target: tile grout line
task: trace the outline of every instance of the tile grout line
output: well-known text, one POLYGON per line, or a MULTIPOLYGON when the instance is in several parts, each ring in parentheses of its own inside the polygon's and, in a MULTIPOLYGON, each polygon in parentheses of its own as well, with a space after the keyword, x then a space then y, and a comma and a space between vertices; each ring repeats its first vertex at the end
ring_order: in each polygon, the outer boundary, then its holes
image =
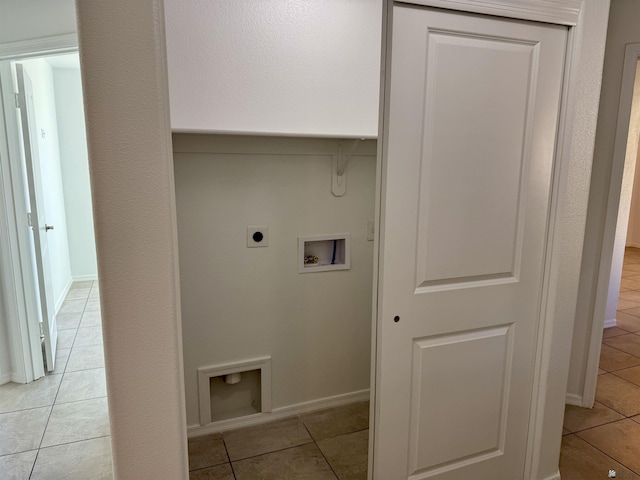
MULTIPOLYGON (((68 405, 74 403, 84 402, 90 400, 96 400, 104 398, 108 398, 106 394, 101 396, 94 397, 88 398, 84 398, 79 400, 75 400, 64 402, 57 403, 54 405, 68 405)), ((69 372, 72 373, 76 373, 74 372, 69 372)))
POLYGON ((302 419, 300 415, 297 416, 297 417, 309 435, 313 442, 316 447, 333 473, 337 480, 339 480, 339 478, 337 474, 332 465, 322 450, 317 443, 316 439, 315 439, 302 419))
MULTIPOLYGON (((605 344, 603 340, 603 345, 605 345, 609 347, 617 350, 628 355, 632 356, 637 359, 640 360, 640 356, 639 358, 638 356, 620 349, 612 345, 610 345, 606 343, 605 344)), ((633 333, 629 332, 630 335, 636 335, 633 333)), ((632 366, 630 367, 623 367, 625 368, 629 368, 634 367, 632 366)), ((619 338, 617 337, 611 337, 614 338, 619 338)), ((625 336, 623 335, 622 335, 620 336, 625 336)), ((637 366, 638 365, 636 365, 633 366, 637 366)))
MULTIPOLYGON (((25 408, 21 408, 5 412, 1 412, 0 415, 4 415, 13 413, 24 412, 32 410, 46 408, 52 406, 53 404, 49 405, 42 405, 33 407, 25 408)), ((0 456, 4 456, 5 455, 0 455, 0 456)), ((56 374, 59 375, 61 374, 56 374)))
MULTIPOLYGON (((636 414, 627 416, 627 415, 601 402, 600 403, 606 407, 623 416, 623 418, 615 421, 609 422, 577 432, 572 432, 571 434, 584 441, 607 457, 618 463, 628 469, 636 475, 640 475, 640 473, 629 467, 619 460, 609 455, 605 452, 585 439, 577 435, 577 433, 581 433, 602 426, 626 420, 633 422, 635 422, 630 418, 636 414)), ((619 376, 615 373, 635 366, 631 366, 611 371, 604 370, 615 377, 629 384, 637 387, 638 385, 619 376)), ((608 339, 603 339, 602 344, 633 357, 640 359, 640 357, 620 349, 604 342, 608 339)), ((616 328, 625 332, 622 336, 632 334, 636 334, 639 332, 631 332, 617 325, 616 328)), ((621 312, 636 318, 640 318, 630 313, 627 313, 623 310, 616 309, 616 312, 621 312)), ((632 289, 628 292, 640 292, 640 289, 632 289)), ((624 264, 627 259, 623 259, 623 271, 624 269, 624 264)), ((615 338, 619 336, 609 337, 610 338, 615 338)), ((619 295, 624 292, 620 291, 619 295)))
MULTIPOLYGON (((575 432, 570 430, 563 425, 566 430, 571 432, 567 435, 563 435, 563 438, 573 436, 578 439, 583 441, 607 458, 619 464, 636 475, 640 475, 640 472, 637 472, 618 459, 602 450, 584 438, 580 436, 581 433, 601 427, 626 420, 635 421, 630 418, 636 415, 627 415, 596 399, 596 401, 617 414, 623 416, 620 419, 603 423, 598 425, 575 432)), ((640 359, 640 356, 625 351, 612 345, 605 343, 607 340, 630 334, 636 335, 640 335, 640 331, 630 331, 618 325, 614 326, 624 333, 615 336, 603 338, 602 344, 608 347, 637 359, 640 359)), ((626 369, 633 368, 639 365, 634 365, 610 371, 599 366, 602 370, 616 378, 623 381, 632 386, 636 387, 640 386, 619 376, 615 373, 626 369)), ((633 255, 627 253, 625 249, 625 257, 623 260, 623 273, 626 266, 630 265, 629 259, 640 258, 640 255, 636 255, 634 250, 632 251, 633 255)), ((632 294, 636 294, 640 293, 640 288, 635 289, 619 290, 619 296, 626 292, 632 294)), ((623 309, 616 309, 616 312, 623 313, 639 320, 640 317, 627 312, 623 309)), ((637 307, 631 307, 625 310, 630 310, 637 307)), ((634 272, 634 274, 640 275, 640 272, 634 272)), ((638 303, 632 300, 627 301, 638 303)), ((599 375, 598 382, 600 382, 599 375)))
MULTIPOLYGON (((46 424, 41 437, 34 460, 29 477, 30 478, 32 477, 40 452, 42 448, 42 443, 48 427, 50 422, 53 411, 54 406, 56 405, 56 401, 65 375, 69 359, 73 350, 73 346, 75 343, 75 335, 74 340, 69 350, 69 356, 62 372, 61 373, 62 377, 59 384, 50 409, 46 424)), ((88 300, 87 296, 83 310, 80 314, 81 319, 78 325, 78 329, 80 326, 88 300)), ((57 348, 55 354, 57 355, 57 348)), ((67 300, 65 297, 65 303, 67 300)), ((77 328, 76 330, 76 336, 77 334, 77 328)))
MULTIPOLYGON (((42 443, 52 415, 53 409, 56 404, 56 402, 62 382, 64 381, 64 377, 66 373, 66 368, 68 364, 68 357, 66 362, 65 367, 61 373, 62 377, 52 403, 48 418, 43 432, 42 437, 38 446, 38 454, 41 447, 42 449, 42 443)), ((69 356, 70 357, 73 350, 73 344, 70 349, 69 356)), ((81 318, 84 313, 84 307, 81 316, 81 318)), ((67 300, 65 297, 65 303, 67 300)), ((85 308, 86 306, 86 300, 85 302, 85 308)), ((36 455, 36 460, 37 458, 38 455, 36 455)), ((75 337, 74 342, 75 344, 75 337)), ((57 348, 56 353, 57 355, 57 348)), ((34 465, 35 467, 35 460, 34 465)))
MULTIPOLYGON (((613 407, 600 401, 596 400, 597 401, 606 407, 615 412, 621 415, 625 418, 631 419, 630 418, 640 414, 640 413, 636 413, 628 416, 622 412, 621 412, 613 407)), ((620 419, 616 421, 623 420, 621 419, 620 419)), ((595 427, 589 427, 592 428, 597 428, 595 427)), ((609 423, 613 423, 611 422, 606 422, 609 423)), ((587 430, 589 429, 584 429, 587 430)))
POLYGON ((280 419, 281 421, 288 420, 296 420, 305 430, 308 436, 308 440, 306 440, 302 443, 286 447, 249 456, 231 461, 230 454, 225 438, 224 434, 228 432, 233 432, 241 429, 231 429, 226 432, 221 432, 211 435, 218 435, 223 442, 227 461, 219 464, 211 465, 205 465, 189 470, 190 473, 208 469, 219 465, 228 464, 230 465, 234 478, 238 478, 235 470, 234 463, 244 462, 246 460, 255 459, 259 457, 265 457, 275 454, 302 447, 313 445, 318 453, 319 452, 332 474, 335 480, 339 480, 340 478, 331 462, 319 446, 318 441, 329 440, 366 431, 370 428, 357 428, 353 430, 330 436, 321 440, 316 441, 310 431, 308 427, 304 422, 301 415, 293 415, 286 418, 280 419))
POLYGON ((225 449, 225 452, 227 456, 228 462, 232 471, 233 479, 238 480, 237 479, 233 465, 232 460, 231 462, 230 456, 224 437, 222 433, 220 433, 220 436, 223 442, 223 445, 225 449))
MULTIPOLYGON (((271 454, 288 450, 308 445, 315 443, 312 437, 311 441, 296 445, 294 445, 276 450, 266 452, 255 455, 253 455, 232 461, 229 463, 244 461, 250 459, 259 457, 271 454)), ((230 432, 234 430, 229 430, 230 432)), ((226 443, 225 446, 226 449, 226 443)))
MULTIPOLYGON (((82 321, 82 316, 84 315, 84 311, 80 316, 80 321, 75 329, 74 339, 71 345, 69 355, 71 354, 71 351, 75 345, 75 341, 77 337, 78 331, 80 327, 80 325, 82 321)), ((65 366, 65 372, 66 370, 66 364, 65 366)))
MULTIPOLYGON (((634 367, 628 367, 630 368, 617 370, 613 372, 607 372, 610 373, 612 375, 616 376, 616 377, 640 388, 640 385, 626 379, 616 374, 616 372, 620 372, 624 370, 627 370, 631 368, 636 368, 634 367)), ((638 413, 639 415, 640 413, 640 412, 638 413)))
POLYGON ((29 473, 29 478, 30 480, 33 475, 33 471, 34 473, 36 463, 40 452, 40 451, 39 447, 36 451, 36 456, 35 454, 34 460, 29 473))
POLYGON ((616 420, 608 421, 604 423, 590 427, 580 430, 574 431, 570 431, 571 434, 576 434, 581 433, 598 428, 603 426, 612 424, 623 420, 630 419, 630 417, 625 417, 622 413, 616 411, 616 412, 624 417, 616 420))
POLYGON ((87 441, 100 439, 105 438, 109 438, 110 434, 106 435, 102 435, 85 439, 79 440, 74 440, 72 441, 59 444, 43 447, 37 450, 39 451, 44 449, 48 449, 62 446, 75 444, 85 442, 87 441))
POLYGON ((640 473, 636 472, 636 471, 629 467, 621 461, 620 460, 613 457, 602 450, 595 445, 583 438, 575 434, 572 434, 592 447, 607 457, 611 459, 615 462, 618 463, 632 472, 637 475, 640 475, 640 473))
MULTIPOLYGON (((21 454, 29 452, 36 452, 27 478, 32 477, 38 460, 44 437, 49 426, 54 408, 58 398, 62 384, 65 378, 67 363, 60 373, 46 372, 43 378, 60 376, 59 382, 57 383, 51 404, 31 407, 14 409, 3 413, 12 413, 23 412, 31 410, 49 408, 39 443, 35 447, 30 449, 7 453, 0 457, 4 457, 21 454)), ((77 334, 79 329, 90 298, 90 292, 84 300, 84 305, 81 312, 67 312, 72 315, 76 313, 81 317, 76 327, 60 329, 60 331, 67 330, 74 330, 73 339, 70 346, 62 348, 57 344, 55 355, 64 350, 69 350, 69 356, 74 349, 77 334)), ((63 304, 69 301, 82 301, 82 298, 68 298, 68 295, 63 304)), ((67 442, 61 445, 76 443, 77 441, 67 442)), ((86 441, 91 439, 82 439, 86 441)))

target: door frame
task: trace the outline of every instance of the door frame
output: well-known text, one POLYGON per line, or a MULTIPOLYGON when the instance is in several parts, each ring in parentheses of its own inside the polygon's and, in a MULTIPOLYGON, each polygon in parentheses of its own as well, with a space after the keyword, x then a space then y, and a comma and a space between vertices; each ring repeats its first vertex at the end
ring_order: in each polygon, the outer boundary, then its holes
POLYGON ((604 222, 602 246, 597 277, 593 315, 592 319, 582 402, 582 406, 591 408, 595 401, 600 354, 607 307, 610 301, 608 294, 611 288, 619 289, 620 282, 619 271, 614 272, 612 267, 616 243, 626 238, 631 197, 621 200, 622 186, 628 184, 632 184, 635 173, 636 157, 627 157, 628 144, 635 144, 637 148, 640 137, 640 131, 629 132, 631 120, 634 86, 640 54, 640 43, 626 45, 623 68, 611 170, 604 222), (634 139, 629 140, 629 133, 634 134, 634 139))
POLYGON ((23 173, 19 132, 15 114, 14 85, 9 61, 74 52, 78 51, 77 37, 74 33, 36 39, 0 44, 0 183, 2 190, 0 220, 7 228, 0 229, 0 244, 7 246, 0 250, 0 285, 5 286, 0 294, 4 301, 8 322, 8 339, 15 348, 11 353, 15 368, 11 380, 17 383, 28 383, 45 375, 44 370, 39 327, 28 319, 38 317, 38 304, 28 232, 24 227, 26 221, 21 212, 26 212, 26 184, 23 173))
MULTIPOLYGON (((603 63, 609 2, 599 12, 594 1, 565 2, 566 11, 557 1, 558 12, 543 11, 535 2, 518 6, 507 0, 501 2, 433 0, 396 0, 401 3, 552 23, 568 26, 568 34, 551 192, 540 321, 536 349, 536 356, 524 478, 539 479, 559 479, 557 459, 560 446, 570 355, 566 345, 571 343, 576 306, 588 195, 588 182, 584 183, 584 175, 576 174, 582 169, 590 176, 593 150, 579 148, 580 144, 594 145, 597 116, 585 108, 590 103, 598 104, 601 79, 586 77, 582 70, 588 61, 602 68, 603 63), (576 120, 577 114, 586 112, 587 125, 576 120), (588 25, 591 21, 599 28, 596 34, 588 25), (585 95, 584 82, 590 87, 585 95), (592 54, 584 53, 594 46, 592 54), (569 7, 574 7, 572 16, 569 7)), ((369 479, 373 478, 374 437, 377 414, 375 385, 379 383, 380 342, 377 332, 381 331, 377 293, 381 247, 381 234, 384 222, 380 209, 380 196, 385 194, 378 183, 376 201, 377 237, 375 246, 372 369, 372 393, 369 479)), ((378 182, 385 176, 386 163, 383 154, 387 130, 386 119, 390 69, 392 16, 394 0, 385 0, 383 26, 382 75, 378 148, 378 182)))

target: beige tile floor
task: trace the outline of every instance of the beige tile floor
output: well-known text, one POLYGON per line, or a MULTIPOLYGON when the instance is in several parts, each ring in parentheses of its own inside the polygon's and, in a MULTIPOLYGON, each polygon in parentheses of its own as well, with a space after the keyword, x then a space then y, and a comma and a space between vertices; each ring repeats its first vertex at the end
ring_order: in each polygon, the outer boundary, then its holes
POLYGON ((368 425, 369 402, 361 402, 281 420, 261 425, 189 439, 189 450, 190 480, 279 480, 289 478, 305 478, 317 480, 365 480, 367 475, 368 425))
POLYGON ((627 248, 625 252, 616 327, 606 329, 603 338, 595 406, 592 410, 571 406, 566 406, 560 465, 562 480, 578 480, 607 479, 610 468, 616 470, 616 479, 640 480, 640 248, 627 248))
POLYGON ((111 455, 99 302, 98 283, 89 281, 73 284, 58 315, 58 343, 55 370, 50 374, 27 385, 11 383, 0 386, 0 479, 5 480, 58 480, 113 479, 111 455))

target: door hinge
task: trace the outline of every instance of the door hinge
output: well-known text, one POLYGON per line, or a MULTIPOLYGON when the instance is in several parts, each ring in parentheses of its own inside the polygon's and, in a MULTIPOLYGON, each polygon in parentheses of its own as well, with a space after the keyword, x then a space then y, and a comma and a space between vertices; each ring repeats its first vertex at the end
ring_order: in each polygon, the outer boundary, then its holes
POLYGON ((40 337, 41 339, 44 338, 44 332, 43 323, 41 322, 39 322, 40 337))
POLYGON ((20 97, 19 93, 15 92, 14 91, 14 96, 15 104, 16 108, 20 109, 20 97))
POLYGON ((27 217, 28 225, 29 227, 33 227, 32 220, 31 212, 27 212, 27 217))

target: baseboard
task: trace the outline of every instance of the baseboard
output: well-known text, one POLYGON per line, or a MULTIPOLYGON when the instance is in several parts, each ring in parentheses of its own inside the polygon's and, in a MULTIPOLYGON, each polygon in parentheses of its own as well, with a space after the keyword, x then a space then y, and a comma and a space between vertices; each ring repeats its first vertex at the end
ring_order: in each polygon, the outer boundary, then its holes
POLYGON ((189 438, 201 436, 249 426, 261 424, 280 419, 308 413, 315 411, 349 404, 361 401, 369 400, 371 392, 367 389, 346 394, 338 395, 273 409, 270 413, 261 413, 215 422, 204 426, 198 425, 192 425, 188 426, 187 431, 189 438))
POLYGON ((583 397, 580 395, 575 394, 567 393, 565 399, 565 403, 570 405, 582 407, 583 405, 583 397))
POLYGON ((55 307, 55 311, 56 315, 57 315, 71 287, 73 280, 74 279, 70 278, 67 283, 63 290, 62 294, 56 300, 55 307))
POLYGON ((72 279, 73 282, 88 281, 97 281, 98 279, 97 275, 93 274, 91 275, 81 275, 73 276, 72 279))
POLYGON ((629 242, 625 244, 625 247, 629 247, 640 248, 640 244, 629 242))
POLYGON ((8 372, 1 375, 0 376, 0 385, 13 381, 13 374, 12 372, 8 372))
POLYGON ((605 319, 603 328, 605 329, 614 327, 617 325, 616 318, 614 318, 612 319, 606 320, 605 319))

